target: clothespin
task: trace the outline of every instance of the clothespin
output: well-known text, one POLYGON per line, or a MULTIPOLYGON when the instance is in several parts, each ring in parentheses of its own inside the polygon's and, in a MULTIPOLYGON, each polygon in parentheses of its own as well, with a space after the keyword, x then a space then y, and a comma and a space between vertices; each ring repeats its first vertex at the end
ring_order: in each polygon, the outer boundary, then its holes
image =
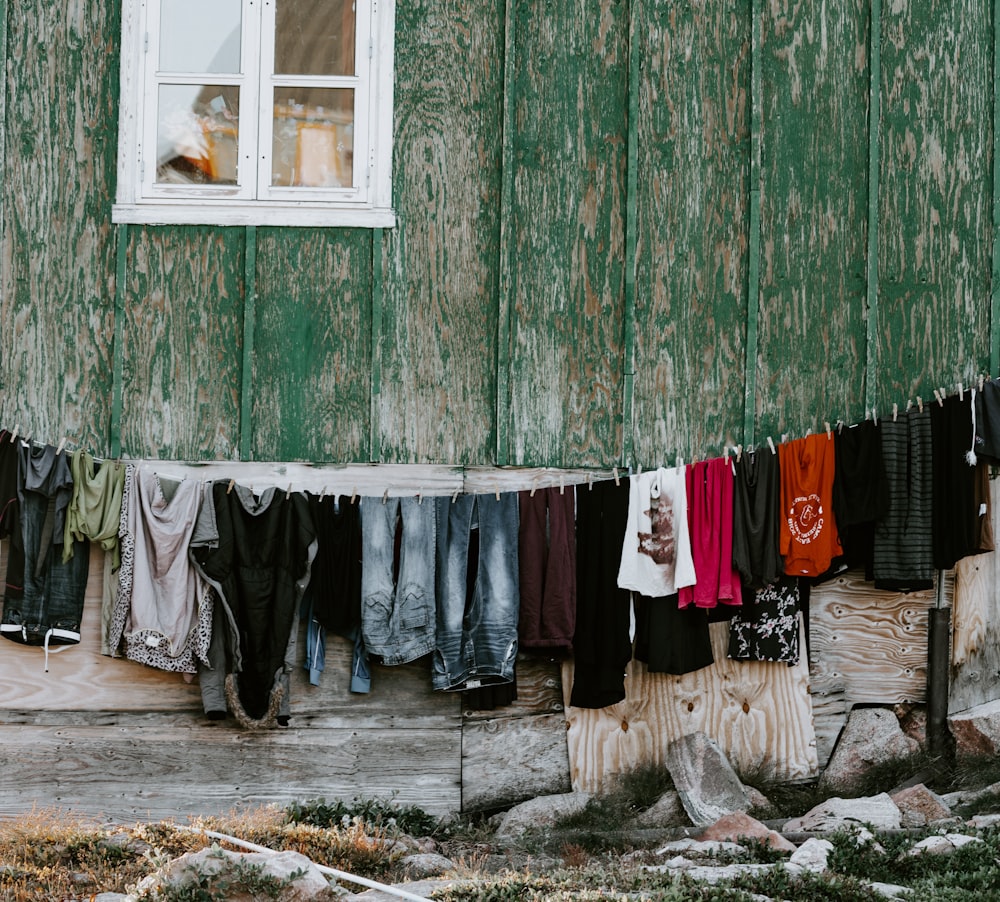
POLYGON ((619 471, 616 465, 612 470, 614 482, 616 486, 620 485, 619 471))
POLYGON ((60 441, 56 451, 56 456, 60 455, 63 451, 67 440, 64 436, 60 441))
POLYGON ((11 434, 10 438, 10 442, 14 443, 20 430, 20 424, 16 424, 11 434))
POLYGON ((292 489, 292 485, 290 482, 286 491, 285 500, 289 500, 290 498, 291 493, 292 489))
POLYGON ((942 401, 941 396, 938 389, 933 389, 933 394, 936 401, 938 402, 939 406, 941 406, 943 402, 942 401))
POLYGON ((917 400, 918 408, 919 412, 923 413, 923 402, 921 397, 917 395, 917 400))
POLYGON ((984 387, 985 378, 981 373, 978 378, 978 389, 981 394, 984 387))
POLYGON ((387 504, 389 492, 388 488, 387 487, 384 491, 383 495, 382 500, 383 505, 387 504))
POLYGON ((236 481, 235 478, 231 478, 228 484, 227 490, 227 494, 231 493, 234 487, 236 481))
POLYGON ((418 505, 422 505, 422 496, 423 498, 422 488, 420 488, 417 492, 417 496, 416 494, 418 505))
POLYGON ((495 497, 498 502, 500 501, 500 496, 501 494, 500 489, 498 484, 495 484, 495 497))
POLYGON ((356 487, 352 487, 351 504, 357 503, 356 502, 357 496, 357 491, 356 487))
POLYGON ((457 502, 457 499, 461 491, 460 487, 454 491, 454 492, 452 496, 452 502, 453 504, 457 502))
POLYGON ((964 401, 964 394, 963 383, 959 381, 958 386, 958 392, 960 401, 964 401))
POLYGON ((320 493, 319 501, 322 502, 325 496, 327 491, 327 487, 324 485, 321 490, 321 495, 320 493))
POLYGON ((824 424, 828 440, 832 437, 832 432, 831 425, 829 421, 825 421, 824 424))
POLYGON ((873 424, 877 426, 878 422, 876 413, 876 409, 873 407, 871 412, 873 424))
POLYGON ((939 404, 943 407, 943 402, 947 395, 947 391, 945 387, 941 387, 939 390, 940 400, 939 404))
POLYGON ((529 497, 534 498, 537 488, 538 477, 537 475, 532 479, 529 497))
POLYGON ((678 456, 676 466, 677 469, 682 469, 684 466, 684 461, 682 457, 678 456))
POLYGON ((742 444, 737 445, 735 450, 736 452, 736 458, 737 462, 741 461, 743 450, 742 444))
MULTIPOLYGON (((559 478, 559 483, 560 495, 564 495, 565 486, 564 481, 564 474, 560 471, 559 478)), ((499 493, 496 499, 499 500, 499 493)))
POLYGON ((897 403, 893 403, 892 408, 892 418, 893 422, 897 422, 898 412, 898 407, 897 403))
POLYGON ((775 445, 771 436, 767 436, 767 443, 772 454, 776 454, 776 449, 775 445))
POLYGON ((588 491, 592 491, 593 487, 593 473, 588 471, 587 478, 588 491))

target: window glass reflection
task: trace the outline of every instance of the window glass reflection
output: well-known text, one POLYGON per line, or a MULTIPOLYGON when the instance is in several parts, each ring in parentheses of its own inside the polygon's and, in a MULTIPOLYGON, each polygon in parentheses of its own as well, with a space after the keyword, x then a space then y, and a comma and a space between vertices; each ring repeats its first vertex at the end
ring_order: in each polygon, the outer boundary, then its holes
POLYGON ((236 185, 238 178, 238 134, 239 88, 234 86, 210 85, 160 85, 158 95, 157 152, 156 182, 170 184, 203 184, 236 185))
POLYGON ((354 0, 276 0, 275 70, 277 74, 294 75, 355 75, 355 13, 354 0))
POLYGON ((161 72, 192 73, 240 73, 241 0, 161 0, 160 43, 159 67, 161 72))
POLYGON ((278 187, 350 187, 353 182, 354 90, 341 88, 283 87, 275 90, 272 165, 272 185, 278 187))

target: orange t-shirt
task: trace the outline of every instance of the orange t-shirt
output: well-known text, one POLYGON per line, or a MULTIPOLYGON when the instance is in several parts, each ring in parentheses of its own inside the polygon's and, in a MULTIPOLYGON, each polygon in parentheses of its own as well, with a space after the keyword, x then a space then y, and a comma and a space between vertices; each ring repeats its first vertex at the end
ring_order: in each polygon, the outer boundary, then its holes
POLYGON ((834 557, 842 553, 837 527, 833 517, 832 492, 835 470, 834 440, 831 434, 819 433, 778 446, 781 486, 781 510, 780 551, 784 559, 785 574, 796 576, 816 576, 828 570, 834 557))

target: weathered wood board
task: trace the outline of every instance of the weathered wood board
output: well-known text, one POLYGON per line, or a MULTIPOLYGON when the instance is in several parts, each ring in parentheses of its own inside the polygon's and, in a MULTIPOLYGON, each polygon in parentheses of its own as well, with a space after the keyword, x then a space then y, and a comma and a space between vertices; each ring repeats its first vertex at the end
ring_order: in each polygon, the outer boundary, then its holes
POLYGON ((642 66, 637 103, 638 152, 637 191, 638 244, 636 266, 634 443, 636 462, 645 466, 720 454, 723 446, 742 439, 749 221, 750 37, 750 0, 720 4, 704 0, 683 4, 658 0, 635 2, 634 41, 642 66))
POLYGON ((502 249, 511 256, 510 408, 498 414, 509 418, 510 462, 526 465, 605 465, 618 458, 621 444, 622 338, 627 112, 628 23, 617 0, 594 0, 584 15, 575 4, 522 0, 513 3, 515 74, 510 102, 514 109, 511 246, 502 249))
POLYGON ((0 270, 0 410, 5 426, 20 423, 25 433, 50 436, 55 443, 64 436, 101 450, 108 441, 115 272, 115 241, 110 219, 110 197, 114 194, 117 111, 118 59, 109 46, 119 27, 119 4, 83 3, 64 4, 4 3, 7 42, 3 49, 5 159, 1 160, 3 224, 0 270))
MULTIPOLYGON (((952 650, 949 701, 949 713, 957 713, 1000 698, 1000 554, 995 551, 961 560, 955 568, 955 585, 952 615, 952 650)), ((995 536, 1000 536, 1000 480, 991 480, 991 517, 995 536)))
MULTIPOLYGON (((801 655, 797 665, 735 661, 727 659, 728 623, 711 624, 711 634, 715 665, 681 676, 648 673, 645 666, 633 659, 626 673, 626 700, 605 709, 593 710, 567 707, 568 738, 572 785, 575 790, 598 791, 610 777, 642 764, 662 764, 670 741, 700 730, 717 741, 735 767, 746 772, 766 773, 778 779, 806 778, 817 773, 816 743, 813 730, 806 655, 801 655)), ((572 662, 563 667, 564 694, 567 701, 572 684, 572 662)))
POLYGON ((993 7, 978 0, 898 0, 882 6, 882 116, 879 209, 879 392, 882 409, 918 395, 929 398, 934 387, 946 386, 951 393, 959 380, 969 384, 973 374, 987 370, 989 358, 993 183, 993 7))
POLYGON ((517 660, 517 699, 510 705, 492 710, 464 710, 462 736, 462 810, 468 812, 507 806, 538 796, 570 791, 571 786, 560 670, 560 663, 522 653, 517 660))
POLYGON ((763 3, 761 64, 763 85, 759 355, 756 412, 759 437, 787 432, 797 436, 821 428, 824 420, 854 422, 861 419, 864 405, 867 176, 868 156, 869 0, 847 0, 837 3, 763 3))

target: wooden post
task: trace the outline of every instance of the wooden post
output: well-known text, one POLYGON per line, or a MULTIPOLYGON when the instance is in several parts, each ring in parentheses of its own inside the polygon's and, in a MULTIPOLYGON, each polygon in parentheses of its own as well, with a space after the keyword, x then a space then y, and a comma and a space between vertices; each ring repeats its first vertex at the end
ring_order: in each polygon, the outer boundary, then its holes
POLYGON ((866 393, 865 398, 866 411, 870 411, 877 404, 878 342, 878 264, 880 157, 880 128, 881 106, 880 100, 881 62, 881 0, 871 0, 870 14, 869 133, 867 271, 867 291, 866 308, 867 330, 865 376, 866 393))

